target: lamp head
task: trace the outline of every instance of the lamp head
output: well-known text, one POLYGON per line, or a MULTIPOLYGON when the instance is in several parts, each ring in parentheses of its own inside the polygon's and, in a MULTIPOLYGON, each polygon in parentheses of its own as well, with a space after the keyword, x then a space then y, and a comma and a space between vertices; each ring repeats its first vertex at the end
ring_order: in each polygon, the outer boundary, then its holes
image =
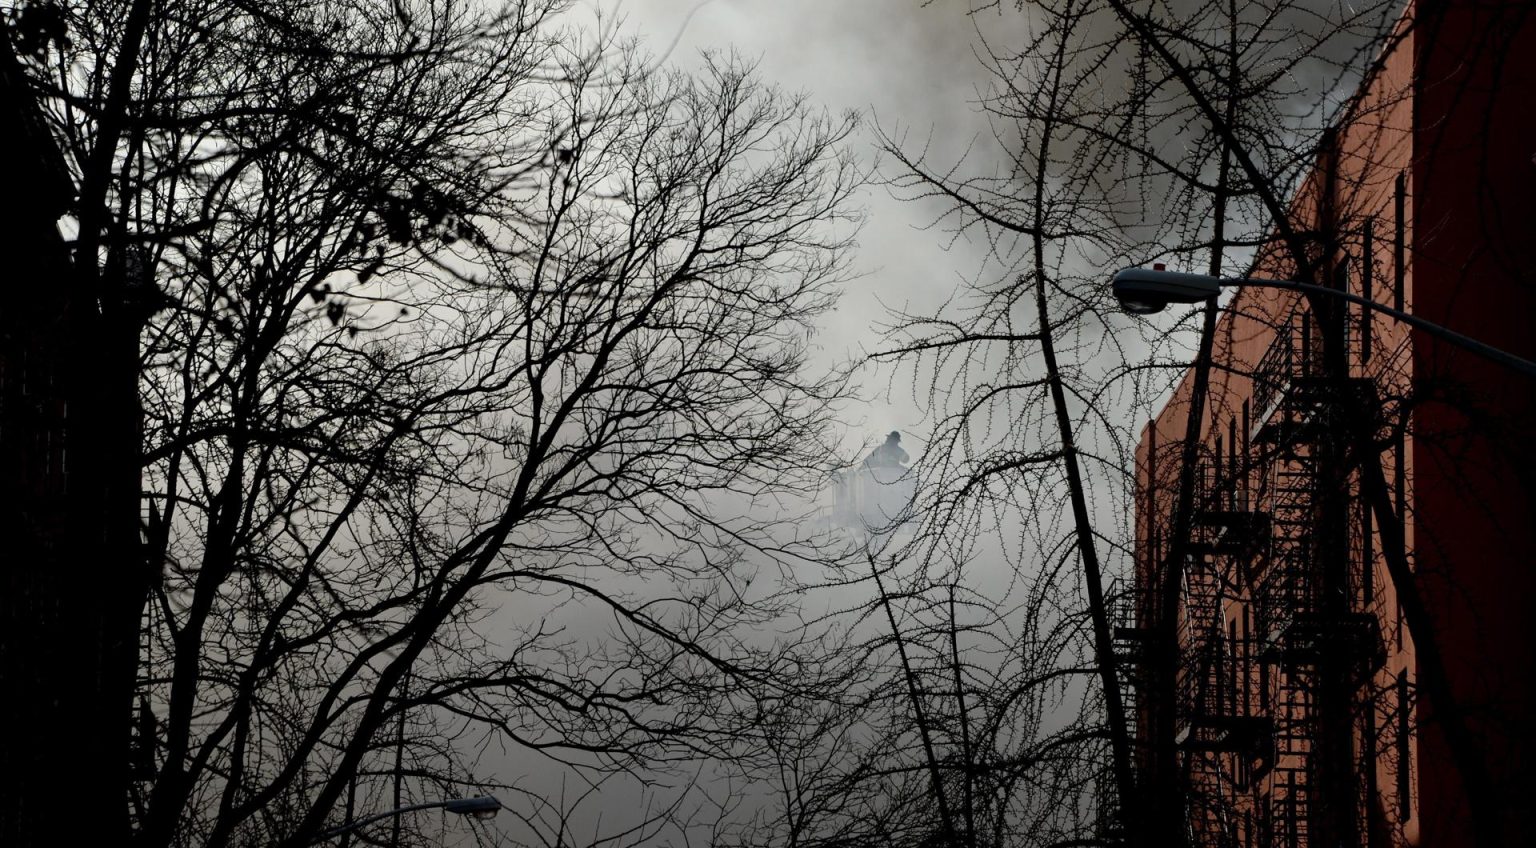
POLYGON ((492 796, 481 796, 465 799, 454 799, 444 803, 444 810, 463 815, 472 815, 479 819, 487 819, 494 818, 498 812, 502 809, 502 805, 498 799, 492 796))
POLYGON ((1160 263, 1152 269, 1128 268, 1115 273, 1112 278, 1112 290, 1124 309, 1133 314, 1144 315, 1159 312, 1170 303, 1195 303, 1217 296, 1220 291, 1220 278, 1204 275, 1165 271, 1160 263))
POLYGON ((1128 295, 1118 295, 1121 306, 1126 312, 1137 315, 1145 315, 1156 314, 1166 308, 1167 304, 1166 299, 1143 295, 1132 296, 1128 295))

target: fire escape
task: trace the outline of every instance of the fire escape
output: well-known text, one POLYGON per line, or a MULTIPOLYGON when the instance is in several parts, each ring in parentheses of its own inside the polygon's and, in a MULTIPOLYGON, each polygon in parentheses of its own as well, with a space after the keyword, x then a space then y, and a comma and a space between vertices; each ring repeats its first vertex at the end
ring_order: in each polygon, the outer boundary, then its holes
MULTIPOLYGON (((1347 800, 1320 798, 1323 768, 1339 769, 1339 763, 1320 761, 1328 749, 1320 736, 1329 725, 1349 727, 1348 702, 1337 698, 1325 703, 1320 694, 1328 685, 1350 690, 1366 680, 1385 654, 1368 592, 1370 564, 1345 552, 1325 551, 1317 529, 1331 519, 1325 511, 1344 509, 1348 499, 1342 469, 1325 465, 1337 461, 1337 447, 1327 443, 1340 432, 1337 414, 1343 403, 1362 399, 1344 394, 1370 391, 1370 381, 1326 372, 1311 313, 1302 310, 1297 320, 1284 324, 1254 374, 1253 408, 1257 417, 1251 450, 1262 457, 1260 502, 1269 518, 1268 549, 1251 588, 1261 663, 1261 696, 1271 720, 1272 744, 1269 773, 1258 800, 1262 844, 1276 848, 1306 848, 1323 820, 1323 801, 1342 806, 1347 800), (1323 489, 1334 485, 1331 498, 1323 489)), ((1326 812, 1333 831, 1358 833, 1359 810, 1351 810, 1352 826, 1337 807, 1326 812)), ((1353 792, 1347 804, 1359 806, 1353 792)))
MULTIPOLYGON (((1346 543, 1350 487, 1340 444, 1340 409, 1369 399, 1370 380, 1327 372, 1312 317, 1304 307, 1282 327, 1254 373, 1255 388, 1239 434, 1235 421, 1216 437, 1195 470, 1194 512, 1181 585, 1174 732, 1187 803, 1191 844, 1237 848, 1295 848, 1355 841, 1360 835, 1366 796, 1345 789, 1367 765, 1355 761, 1350 750, 1355 694, 1383 660, 1384 651, 1372 604, 1369 555, 1346 543)), ((1155 586, 1141 586, 1122 597, 1115 634, 1127 703, 1132 705, 1155 607, 1155 586)), ((1146 546, 1157 559, 1159 524, 1154 517, 1146 546)), ((1133 738, 1141 738, 1147 727, 1132 725, 1133 738)))
POLYGON ((1185 574, 1183 616, 1180 622, 1181 659, 1177 679, 1175 741, 1184 765, 1195 845, 1239 845, 1251 831, 1251 807, 1242 800, 1256 775, 1268 770, 1271 758, 1272 722, 1259 703, 1262 655, 1245 609, 1256 557, 1263 551, 1271 517, 1258 507, 1246 452, 1239 450, 1235 431, 1224 442, 1218 437, 1214 454, 1205 458, 1196 469, 1195 509, 1185 574))
MULTIPOLYGON (((1190 844, 1218 848, 1290 848, 1355 843, 1361 838, 1366 796, 1354 790, 1366 765, 1354 758, 1352 733, 1360 688, 1384 659, 1384 647, 1373 610, 1369 555, 1348 542, 1352 497, 1340 413, 1348 406, 1363 410, 1371 400, 1371 381, 1325 365, 1320 337, 1310 311, 1300 305, 1296 314, 1277 328, 1275 339, 1255 369, 1253 394, 1240 419, 1214 435, 1194 471, 1194 510, 1183 563, 1177 629, 1179 650, 1172 729, 1182 777, 1190 844)), ((1153 725, 1134 705, 1157 616, 1159 586, 1139 585, 1118 603, 1114 638, 1132 738, 1143 741, 1153 725)), ((1155 488, 1148 490, 1147 564, 1159 562, 1166 519, 1154 509, 1161 501, 1155 488)))

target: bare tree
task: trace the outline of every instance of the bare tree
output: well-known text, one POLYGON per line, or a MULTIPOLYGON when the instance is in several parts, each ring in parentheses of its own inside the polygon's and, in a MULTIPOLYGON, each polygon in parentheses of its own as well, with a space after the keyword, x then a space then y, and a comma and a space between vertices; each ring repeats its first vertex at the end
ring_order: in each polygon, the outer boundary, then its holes
MULTIPOLYGON (((1126 328, 1103 309, 1104 277, 1118 265, 1164 259, 1212 274, 1242 275, 1256 264, 1281 276, 1345 286, 1336 269, 1357 270, 1368 288, 1375 272, 1430 260, 1447 284, 1416 306, 1433 310, 1458 297, 1465 283, 1447 266, 1476 267, 1520 303, 1517 213, 1486 162, 1513 162, 1487 131, 1469 139, 1450 120, 1514 126, 1506 91, 1527 77, 1516 57, 1529 29, 1528 11, 1424 2, 1396 25, 1397 5, 1109 2, 1024 4, 1038 37, 986 51, 999 81, 981 100, 995 121, 1004 163, 991 171, 926 159, 891 133, 887 145, 903 168, 893 181, 914 198, 947 204, 939 222, 991 247, 1001 271, 984 278, 974 297, 937 316, 903 316, 891 355, 926 364, 955 421, 928 462, 935 468, 967 469, 952 501, 997 497, 985 484, 990 475, 1006 490, 1030 492, 1026 508, 1039 515, 1052 490, 1019 471, 1061 468, 1074 507, 1084 493, 1124 491, 1114 471, 1130 450, 1122 430, 1103 418, 1103 408, 1137 409, 1167 387, 1157 369, 1194 365, 1178 414, 1188 425, 1154 474, 1159 538, 1136 576, 1163 596, 1139 599, 1138 697, 1151 699, 1138 734, 1147 746, 1135 752, 1139 787, 1116 756, 1121 812, 1131 831, 1161 844, 1237 838, 1184 772, 1191 758, 1173 746, 1176 689, 1184 678, 1179 627, 1195 627, 1185 596, 1186 564, 1200 558, 1187 544, 1212 488, 1200 469, 1214 460, 1201 442, 1234 443, 1205 433, 1209 409, 1233 408, 1222 369, 1258 367, 1231 359, 1232 339, 1213 339, 1216 310, 1204 306, 1198 343, 1179 332, 1120 349, 1126 328), (1457 236, 1426 232, 1424 249, 1398 234, 1395 259, 1384 263, 1370 227, 1382 186, 1338 179, 1340 157, 1372 158, 1381 150, 1342 147, 1335 125, 1374 126, 1409 96, 1416 98, 1414 173, 1465 167, 1487 178, 1419 188, 1457 206, 1457 236), (1381 58, 1405 42, 1423 61, 1401 91, 1341 96, 1381 73, 1381 58), (1107 460, 1108 474, 1086 487, 1070 467, 1086 443, 1107 460), (1020 446, 1019 430, 1033 435, 1052 417, 1067 422, 1040 446, 1020 446), (1076 344, 1076 362, 1052 354, 1064 343, 1076 344)), ((1317 524, 1307 526, 1309 551, 1340 570, 1344 559, 1379 556, 1413 640, 1417 679, 1434 722, 1428 736, 1456 770, 1477 842, 1493 845, 1516 818, 1492 775, 1509 773, 1489 741, 1515 738, 1495 709, 1469 704, 1495 690, 1524 703, 1523 688, 1479 657, 1476 673, 1451 668, 1439 630, 1480 609, 1500 609, 1497 595, 1478 588, 1477 542, 1451 528, 1414 525, 1415 533, 1457 535, 1465 554, 1439 547, 1420 551, 1443 569, 1416 575, 1406 526, 1403 431, 1421 427, 1413 457, 1432 457, 1430 475, 1476 504, 1491 491, 1528 491, 1509 476, 1471 463, 1453 471, 1441 452, 1498 453, 1514 467, 1528 468, 1529 453, 1504 433, 1529 407, 1499 396, 1498 381, 1473 367, 1443 368, 1438 355, 1420 357, 1412 380, 1351 359, 1371 353, 1370 321, 1321 298, 1294 306, 1312 317, 1329 374, 1372 380, 1380 402, 1342 401, 1326 412, 1340 438, 1316 455, 1317 524), (1410 413, 1418 401, 1449 412, 1457 427, 1423 424, 1440 418, 1410 413), (1367 518, 1348 518, 1349 505, 1366 505, 1367 518)), ((1353 809, 1364 774, 1351 774, 1357 712, 1395 703, 1398 738, 1408 736, 1410 691, 1354 695, 1323 662, 1317 669, 1320 695, 1337 707, 1313 729, 1316 839, 1364 839, 1353 809)), ((1078 540, 1128 540, 1130 528, 1072 510, 1078 540)), ((1485 503, 1471 523, 1520 546, 1503 504, 1485 503)), ((1115 690, 1114 658, 1101 627, 1095 645, 1100 687, 1115 690)), ((1256 300, 1239 298, 1235 308, 1254 311, 1256 300)), ((1258 320, 1284 320, 1258 305, 1258 320)), ((1500 643, 1486 627, 1478 644, 1500 643)), ((1397 220, 1405 218, 1400 177, 1397 220)), ((1287 461, 1260 455, 1255 464, 1287 461)))
MULTIPOLYGON (((1038 572, 1069 542, 1081 560, 1085 609, 1095 624, 1077 665, 1091 666, 1103 699, 1113 797, 1101 797, 1101 815, 1120 820, 1124 837, 1177 845, 1187 834, 1172 727, 1135 728, 1150 747, 1132 749, 1124 684, 1133 680, 1154 722, 1172 719, 1183 552, 1176 540, 1150 568, 1165 596, 1134 603, 1152 639, 1141 647, 1134 677, 1117 661, 1106 589, 1111 577, 1128 578, 1130 439, 1117 416, 1140 410, 1168 386, 1157 370, 1170 355, 1178 373, 1194 347, 1195 404, 1205 403, 1216 309, 1204 307, 1197 344, 1181 333, 1126 342, 1126 323, 1105 300, 1104 280, 1115 267, 1167 256, 1212 273, 1239 272, 1286 213, 1286 196, 1313 164, 1321 128, 1333 115, 1294 81, 1310 76, 1347 85, 1360 76, 1389 20, 1383 3, 1333 15, 1301 5, 1065 3, 1019 4, 1032 22, 1024 43, 984 47, 997 82, 980 100, 992 118, 1003 160, 983 164, 933 162, 890 132, 886 145, 899 167, 892 184, 912 199, 944 205, 937 222, 990 249, 994 264, 969 297, 937 316, 900 316, 889 358, 903 358, 930 373, 935 405, 948 411, 929 457, 943 522, 958 504, 1011 502, 1049 531, 1018 553, 1018 567, 1038 572)), ((1171 486, 1170 539, 1186 539, 1195 504, 1194 458, 1204 414, 1199 406, 1189 410, 1185 460, 1171 486)), ((1310 232, 1285 244, 1311 250, 1310 232)))
MULTIPOLYGON (((70 497, 75 505, 77 561, 88 563, 75 596, 86 674, 58 682, 72 708, 66 712, 96 764, 81 783, 101 814, 88 819, 106 841, 126 840, 130 757, 141 615, 184 505, 173 486, 142 525, 141 466, 181 462, 193 446, 222 440, 243 450, 254 436, 248 410, 230 402, 230 385, 255 373, 220 365, 235 349, 259 361, 276 349, 301 294, 323 301, 327 277, 346 270, 362 275, 413 252, 418 241, 452 234, 459 214, 488 197, 521 166, 519 152, 483 145, 488 120, 516 109, 546 46, 535 39, 548 4, 472 13, 461 5, 168 5, 145 1, 129 3, 25 3, 12 10, 16 47, 30 59, 32 95, 45 109, 75 195, 63 228, 73 234, 70 275, 58 282, 68 305, 60 322, 78 337, 58 369, 69 399, 70 497), (177 354, 204 366, 182 369, 214 416, 184 417, 170 425, 207 427, 165 435, 163 396, 140 375, 173 373, 177 354), (140 445, 139 396, 146 391, 151 446, 140 445), (158 320, 142 358, 139 340, 151 315, 158 320), (166 336, 172 327, 191 330, 180 338, 166 336)), ((138 771, 148 769, 148 748, 162 725, 140 707, 138 771)), ((26 808, 47 809, 46 779, 26 808)), ((261 437, 295 438, 290 430, 261 437)))
POLYGON ((117 502, 141 518, 145 552, 120 537, 113 631, 135 649, 117 661, 135 681, 103 706, 107 757, 126 766, 135 725, 130 812, 111 838, 145 844, 303 844, 345 811, 488 785, 464 766, 471 730, 598 782, 607 772, 740 755, 763 698, 791 698, 818 686, 811 647, 753 635, 783 612, 782 571, 815 548, 785 542, 761 505, 811 489, 829 456, 822 430, 844 378, 807 376, 804 356, 813 318, 833 301, 853 227, 847 201, 859 175, 838 148, 851 125, 756 83, 735 59, 713 58, 698 77, 656 71, 632 53, 554 27, 557 4, 155 4, 63 6, 32 70, 79 181, 77 258, 121 349, 103 386, 137 386, 143 419, 141 447, 119 396, 93 408, 115 411, 115 449, 141 459, 143 496, 117 502))

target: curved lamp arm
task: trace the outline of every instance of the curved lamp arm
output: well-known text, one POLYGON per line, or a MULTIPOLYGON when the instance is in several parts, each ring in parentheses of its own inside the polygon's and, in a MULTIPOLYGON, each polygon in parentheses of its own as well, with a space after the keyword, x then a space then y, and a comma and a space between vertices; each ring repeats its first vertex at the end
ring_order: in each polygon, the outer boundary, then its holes
POLYGON ((1220 281, 1221 287, 1234 288, 1248 286, 1283 289, 1334 296, 1390 316, 1396 320, 1444 340, 1531 377, 1536 379, 1536 363, 1491 346, 1437 324, 1344 290, 1308 283, 1260 278, 1225 278, 1220 281))
POLYGON ((1501 350, 1432 322, 1341 289, 1295 281, 1248 277, 1238 278, 1219 278, 1207 275, 1166 271, 1160 264, 1151 269, 1127 268, 1113 274, 1111 282, 1114 295, 1129 313, 1144 315, 1159 312, 1170 303, 1196 303, 1216 297, 1222 288, 1260 287, 1281 289, 1336 297, 1378 312, 1535 379, 1536 363, 1501 350))

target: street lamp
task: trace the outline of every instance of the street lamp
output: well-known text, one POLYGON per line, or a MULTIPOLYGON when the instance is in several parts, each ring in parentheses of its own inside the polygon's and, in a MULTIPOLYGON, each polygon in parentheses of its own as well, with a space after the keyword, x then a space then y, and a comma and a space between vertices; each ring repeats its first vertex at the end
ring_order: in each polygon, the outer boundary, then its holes
POLYGON ((377 821, 416 811, 438 808, 460 815, 471 815, 481 820, 493 818, 502 809, 502 805, 498 799, 492 796, 480 796, 472 798, 453 799, 415 804, 372 815, 325 831, 307 843, 313 845, 347 833, 377 821))
POLYGON ((1119 271, 1112 278, 1113 292, 1126 311, 1138 315, 1154 314, 1161 311, 1170 303, 1195 303, 1216 297, 1225 281, 1205 275, 1165 271, 1160 263, 1152 269, 1130 268, 1119 271))
POLYGON ((1113 293, 1127 312, 1142 315, 1157 313, 1171 303, 1195 303, 1216 297, 1222 288, 1249 287, 1274 288, 1335 297, 1371 309, 1536 379, 1536 364, 1426 320, 1341 289, 1300 282, 1259 278, 1220 278, 1207 275, 1165 271, 1160 264, 1151 269, 1127 268, 1114 274, 1111 281, 1113 293))

